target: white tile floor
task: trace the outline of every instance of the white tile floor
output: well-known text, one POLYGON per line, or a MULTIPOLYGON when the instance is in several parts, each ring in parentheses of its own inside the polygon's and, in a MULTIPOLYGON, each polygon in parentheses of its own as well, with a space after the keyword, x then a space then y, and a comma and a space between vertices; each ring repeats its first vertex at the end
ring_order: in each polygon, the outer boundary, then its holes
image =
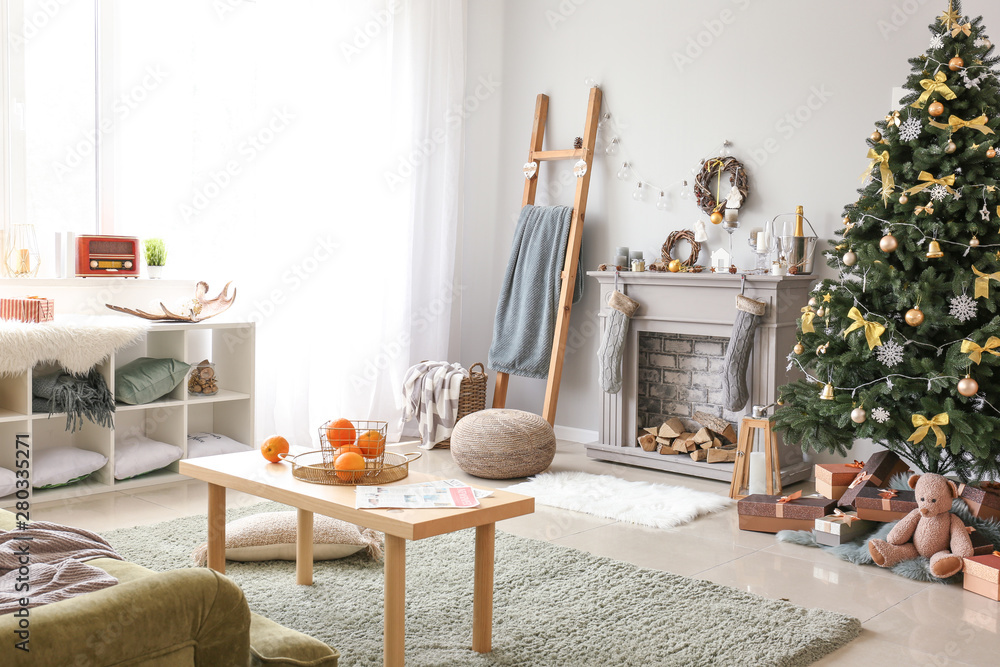
MULTIPOLYGON (((796 604, 827 609, 859 617, 865 627, 861 637, 817 665, 918 665, 951 666, 1000 664, 1000 603, 964 591, 961 587, 913 582, 876 567, 851 565, 817 549, 777 543, 772 535, 739 531, 735 508, 668 530, 651 529, 538 505, 535 514, 498 523, 500 530, 653 568, 711 581, 772 598, 786 598, 796 604)), ((157 522, 185 515, 205 513, 208 491, 203 483, 191 481, 33 506, 33 518, 77 525, 98 531, 157 522)), ((727 495, 728 484, 588 459, 581 444, 560 441, 552 471, 574 470, 613 475, 626 479, 682 486, 727 495)), ((467 476, 454 464, 448 450, 437 449, 412 464, 413 469, 447 477, 457 477, 481 485, 504 487, 520 480, 490 481, 467 476)), ((230 507, 260 502, 256 497, 230 491, 226 497, 230 507)))

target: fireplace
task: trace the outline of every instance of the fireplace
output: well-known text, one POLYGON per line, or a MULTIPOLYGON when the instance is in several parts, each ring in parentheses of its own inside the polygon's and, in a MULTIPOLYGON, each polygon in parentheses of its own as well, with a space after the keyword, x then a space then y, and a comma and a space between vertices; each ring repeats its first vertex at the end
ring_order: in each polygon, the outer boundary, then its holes
MULTIPOLYGON (((623 388, 619 394, 602 393, 600 441, 587 446, 589 457, 728 481, 732 474, 732 464, 697 462, 684 455, 666 455, 643 451, 636 442, 642 427, 658 425, 672 416, 689 423, 695 411, 707 412, 732 422, 735 429, 752 405, 773 404, 778 387, 794 377, 786 373, 786 357, 796 340, 796 319, 815 278, 803 276, 748 276, 744 287, 746 295, 769 304, 756 333, 748 375, 751 398, 743 412, 733 413, 723 408, 721 390, 723 360, 736 314, 735 297, 741 290, 741 276, 726 274, 666 274, 647 272, 622 272, 618 279, 618 289, 641 303, 630 323, 623 363, 623 388)), ((782 465, 782 482, 786 484, 809 478, 811 469, 798 446, 785 446, 779 439, 779 453, 782 465)), ((615 272, 589 272, 600 284, 602 305, 615 287, 615 272)), ((600 314, 603 328, 608 311, 606 304, 600 314)))

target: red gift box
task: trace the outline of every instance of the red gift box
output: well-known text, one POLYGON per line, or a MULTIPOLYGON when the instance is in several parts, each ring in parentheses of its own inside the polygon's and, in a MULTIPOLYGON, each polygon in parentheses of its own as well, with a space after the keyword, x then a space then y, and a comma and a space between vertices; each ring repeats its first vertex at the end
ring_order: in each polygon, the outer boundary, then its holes
POLYGON ((50 321, 54 319, 54 300, 31 296, 23 298, 0 298, 0 319, 15 320, 24 322, 37 323, 50 321))

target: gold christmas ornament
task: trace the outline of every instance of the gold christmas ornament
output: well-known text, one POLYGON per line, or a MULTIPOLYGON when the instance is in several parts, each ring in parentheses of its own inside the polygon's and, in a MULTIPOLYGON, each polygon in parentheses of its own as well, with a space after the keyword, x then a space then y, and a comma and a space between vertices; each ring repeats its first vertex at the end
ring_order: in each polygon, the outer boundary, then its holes
POLYGON ((898 240, 891 234, 887 234, 880 239, 879 246, 882 251, 886 253, 893 253, 898 247, 898 240))
POLYGON ((924 321, 924 315, 920 309, 915 307, 906 312, 904 318, 907 324, 914 327, 921 325, 924 321))
POLYGON ((980 242, 976 236, 974 236, 970 239, 969 243, 970 247, 978 247, 980 244, 980 242))
POLYGON ((881 133, 877 130, 870 135, 870 140, 873 142, 877 143, 877 142, 881 141, 882 137, 881 133))
POLYGON ((713 211, 710 216, 710 221, 714 224, 719 225, 723 220, 723 214, 718 211, 713 211))
POLYGON ((856 263, 858 258, 855 252, 849 251, 845 253, 842 259, 843 263, 847 266, 852 266, 856 263))
POLYGON ((808 302, 808 305, 815 308, 818 304, 819 303, 818 301, 815 297, 811 297, 808 302))
POLYGON ((908 202, 908 196, 904 193, 900 195, 899 199, 899 203, 903 205, 907 204, 908 202))
POLYGON ((818 346, 816 350, 817 354, 826 354, 830 344, 831 343, 827 342, 822 345, 818 346))
POLYGON ((935 259, 943 257, 944 254, 941 249, 939 242, 935 239, 933 239, 928 246, 928 250, 925 256, 929 259, 935 259))
POLYGON ((991 159, 995 157, 996 155, 996 151, 995 149, 991 147, 986 152, 986 156, 991 159))
POLYGON ((952 154, 957 150, 957 146, 953 141, 949 141, 944 149, 947 154, 952 154))
POLYGON ((821 306, 821 307, 818 308, 816 312, 816 316, 820 317, 824 317, 826 316, 826 312, 825 308, 821 306))
POLYGON ((675 273, 680 271, 682 267, 682 262, 678 259, 674 259, 669 262, 668 266, 668 270, 675 273))
POLYGON ((971 397, 977 394, 979 390, 979 385, 975 380, 968 376, 962 379, 958 382, 957 389, 960 394, 965 397, 971 397))
POLYGON ((804 346, 800 343, 796 343, 794 347, 793 348, 793 352, 797 355, 801 355, 804 351, 804 346))
POLYGON ((834 393, 832 385, 828 382, 823 388, 820 394, 820 400, 834 400, 834 393))
POLYGON ((928 113, 932 116, 936 117, 942 115, 944 112, 944 105, 941 103, 936 101, 927 106, 928 113))
POLYGON ((867 411, 863 407, 859 406, 851 411, 850 415, 853 422, 860 424, 865 422, 867 418, 867 411))
POLYGON ((948 66, 951 71, 956 71, 964 66, 964 61, 960 56, 955 56, 949 60, 948 66))
POLYGON ((847 216, 845 215, 843 219, 843 224, 845 225, 849 225, 851 221, 849 216, 847 216))

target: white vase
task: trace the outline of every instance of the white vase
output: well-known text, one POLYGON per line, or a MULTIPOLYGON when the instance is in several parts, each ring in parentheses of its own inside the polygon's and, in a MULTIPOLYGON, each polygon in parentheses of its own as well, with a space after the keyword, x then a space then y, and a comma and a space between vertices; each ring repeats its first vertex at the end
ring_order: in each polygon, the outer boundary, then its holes
POLYGON ((147 274, 150 279, 161 279, 164 266, 147 266, 147 274))

